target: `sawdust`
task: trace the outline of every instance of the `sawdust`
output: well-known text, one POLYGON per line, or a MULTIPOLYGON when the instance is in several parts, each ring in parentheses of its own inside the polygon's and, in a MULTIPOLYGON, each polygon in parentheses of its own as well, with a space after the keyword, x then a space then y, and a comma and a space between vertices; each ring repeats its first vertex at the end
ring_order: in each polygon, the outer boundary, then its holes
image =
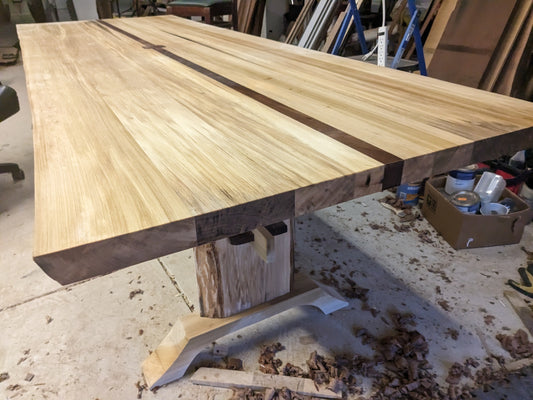
POLYGON ((137 394, 137 399, 141 399, 143 394, 143 391, 147 390, 147 386, 145 384, 141 384, 140 381, 137 381, 135 385, 138 391, 137 394))
POLYGON ((379 231, 382 233, 387 232, 393 232, 390 228, 384 225, 375 223, 370 223, 369 226, 371 229, 379 231))
POLYGON ((258 360, 260 367, 260 371, 264 373, 277 375, 282 364, 282 362, 279 358, 275 358, 276 353, 279 351, 284 350, 284 346, 282 346, 279 342, 267 346, 263 346, 258 360))
POLYGON ((442 393, 431 371, 432 367, 427 361, 428 345, 424 336, 415 330, 411 330, 407 325, 415 325, 414 315, 407 314, 391 313, 391 319, 396 327, 394 333, 379 340, 378 353, 375 357, 376 362, 381 362, 386 370, 374 384, 375 394, 369 398, 374 400, 443 399, 442 393))
POLYGON ((451 283, 452 281, 446 274, 445 272, 434 268, 428 267, 427 270, 429 272, 440 276, 443 281, 447 283, 451 283))
POLYGON ((521 359, 526 358, 533 357, 533 343, 530 342, 527 334, 523 329, 518 329, 514 335, 497 334, 496 339, 501 343, 502 347, 510 354, 512 358, 517 359, 521 359))
POLYGON ((272 389, 272 388, 265 391, 260 391, 249 389, 234 389, 233 395, 229 400, 312 400, 315 398, 308 396, 304 396, 297 393, 293 392, 286 388, 278 389, 272 389))
POLYGON ((361 338, 362 345, 371 344, 375 342, 376 342, 376 338, 367 331, 367 329, 354 326, 352 329, 352 333, 353 332, 355 337, 361 338))
POLYGON ((395 208, 399 210, 406 211, 410 211, 411 210, 413 206, 412 205, 408 205, 403 202, 404 201, 400 199, 390 195, 388 195, 382 199, 378 199, 378 202, 388 204, 395 208))
POLYGON ((448 337, 449 337, 454 340, 457 340, 459 336, 459 332, 456 329, 448 328, 445 333, 445 336, 448 337))
POLYGON ((428 230, 424 230, 419 232, 418 233, 418 237, 421 242, 431 244, 435 242, 431 236, 431 232, 428 230))
POLYGON ((225 356, 224 361, 226 365, 226 369, 231 370, 235 370, 240 371, 244 370, 243 366, 243 362, 241 359, 237 358, 230 358, 226 357, 225 356))
POLYGON ((451 307, 448 301, 446 300, 440 300, 436 302, 442 309, 448 312, 451 310, 451 307))
MULTIPOLYGON (((333 286, 347 298, 354 299, 358 299, 365 303, 368 301, 368 295, 369 289, 359 286, 354 280, 344 275, 343 274, 344 282, 341 283, 333 273, 331 273, 336 271, 340 268, 337 264, 329 270, 323 267, 320 272, 321 278, 321 282, 330 286, 333 286)), ((371 311, 373 308, 367 308, 366 311, 371 311)), ((350 273, 351 277, 354 274, 350 273)))
MULTIPOLYGON (((440 387, 432 368, 427 359, 429 346, 424 336, 416 330, 416 321, 414 314, 391 312, 389 317, 395 330, 390 334, 378 339, 369 333, 367 329, 358 327, 353 328, 354 335, 377 350, 372 358, 345 354, 326 357, 313 350, 306 364, 307 370, 288 362, 283 367, 283 362, 274 355, 284 348, 279 342, 263 347, 259 359, 260 369, 287 376, 299 377, 313 379, 317 388, 325 387, 346 397, 363 394, 363 390, 358 384, 357 375, 374 379, 372 390, 369 400, 463 400, 472 399, 472 387, 464 384, 465 380, 485 389, 495 382, 505 380, 509 372, 497 366, 504 366, 504 357, 492 355, 486 359, 486 365, 480 368, 480 363, 472 358, 468 358, 462 363, 456 362, 450 368, 445 381, 449 386, 445 388, 440 387), (493 364, 494 359, 499 365, 493 364)), ((270 389, 263 392, 242 389, 234 391, 233 400, 262 400, 269 399, 312 400, 310 396, 303 396, 284 389, 270 389)), ((509 352, 513 351, 517 358, 532 357, 533 343, 529 343, 526 332, 518 330, 514 335, 498 335, 498 339, 509 352)), ((449 328, 447 334, 456 340, 459 332, 449 328)))
POLYGON ((139 295, 144 293, 144 291, 140 289, 136 289, 136 290, 130 292, 129 295, 129 299, 133 299, 136 295, 139 295))
POLYGON ((393 226, 396 231, 401 232, 410 232, 411 230, 411 229, 410 225, 406 224, 402 224, 398 225, 399 224, 394 224, 393 226))

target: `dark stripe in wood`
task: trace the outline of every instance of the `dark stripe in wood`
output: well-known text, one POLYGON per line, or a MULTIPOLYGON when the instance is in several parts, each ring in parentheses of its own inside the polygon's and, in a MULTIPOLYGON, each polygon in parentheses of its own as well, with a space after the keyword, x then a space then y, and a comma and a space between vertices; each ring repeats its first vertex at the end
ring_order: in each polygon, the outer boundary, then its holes
MULTIPOLYGON (((153 44, 107 22, 102 20, 96 22, 120 33, 142 44, 147 48, 152 49, 208 77, 281 113, 317 131, 322 133, 347 146, 372 158, 384 164, 395 163, 395 165, 403 160, 399 157, 351 135, 330 125, 320 121, 293 108, 255 91, 182 57, 171 52, 163 48, 163 46, 153 44)), ((398 166, 394 166, 391 170, 395 175, 391 177, 391 181, 395 179, 398 166)))
POLYGON ((472 54, 476 54, 491 55, 494 50, 491 48, 479 48, 468 46, 459 45, 445 44, 439 44, 438 46, 438 50, 445 50, 449 51, 467 53, 472 54))
POLYGON ((277 236, 285 233, 289 230, 288 229, 287 225, 283 222, 280 222, 265 226, 265 229, 273 236, 277 236))
POLYGON ((253 242, 255 238, 253 232, 249 231, 244 233, 229 237, 230 244, 233 245, 240 245, 248 243, 253 242))
POLYGON ((271 224, 293 217, 295 213, 295 195, 293 191, 290 191, 262 199, 250 202, 229 208, 198 216, 195 220, 196 226, 197 244, 200 245, 225 237, 237 235, 254 229, 260 226, 271 224))
POLYGON ((391 188, 397 186, 401 184, 402 177, 404 164, 404 161, 399 161, 385 165, 385 169, 382 184, 382 188, 383 190, 391 188))

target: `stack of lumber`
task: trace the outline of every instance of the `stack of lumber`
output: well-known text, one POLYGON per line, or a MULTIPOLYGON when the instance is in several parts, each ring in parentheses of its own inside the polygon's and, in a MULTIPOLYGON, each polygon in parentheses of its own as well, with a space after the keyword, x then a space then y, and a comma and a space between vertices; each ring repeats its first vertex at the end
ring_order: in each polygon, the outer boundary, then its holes
POLYGON ((318 3, 312 16, 299 41, 298 46, 311 49, 318 49, 322 42, 324 41, 328 27, 336 13, 340 4, 340 0, 323 0, 318 3))
POLYGON ((295 40, 297 42, 301 36, 302 33, 308 23, 310 18, 312 14, 313 8, 317 0, 306 0, 304 5, 296 20, 288 32, 286 38, 285 43, 294 44, 295 40))
MULTIPOLYGON (((284 43, 296 44, 301 47, 309 48, 323 51, 324 52, 331 52, 341 28, 342 23, 346 15, 349 11, 349 5, 345 6, 344 2, 332 0, 327 0, 319 2, 315 0, 306 0, 304 6, 295 22, 290 28, 284 43)), ((353 19, 345 33, 345 40, 348 36, 348 33, 353 29, 353 19)), ((357 7, 360 7, 364 0, 356 0, 357 7)))
POLYGON ((532 32, 533 22, 533 0, 493 0, 488 2, 484 0, 443 0, 424 47, 429 76, 464 85, 513 96, 524 97, 526 93, 521 93, 527 85, 528 62, 533 48, 532 32))
POLYGON ((238 0, 238 31, 259 36, 261 33, 263 18, 266 2, 266 0, 238 0))
MULTIPOLYGON (((345 9, 340 11, 336 19, 331 25, 329 29, 325 38, 324 44, 321 48, 321 51, 329 53, 332 51, 338 36, 340 32, 343 21, 345 17, 350 11, 350 7, 349 3, 345 9)), ((350 33, 354 28, 354 22, 352 17, 344 34, 343 43, 344 44, 348 38, 350 33)), ((359 9, 365 0, 356 0, 356 5, 359 9)))

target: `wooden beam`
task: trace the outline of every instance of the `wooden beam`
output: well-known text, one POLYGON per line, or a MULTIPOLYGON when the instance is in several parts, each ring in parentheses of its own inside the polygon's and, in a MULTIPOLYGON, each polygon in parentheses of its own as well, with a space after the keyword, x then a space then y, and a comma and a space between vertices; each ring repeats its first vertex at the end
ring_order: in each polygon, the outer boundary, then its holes
POLYGON ((252 372, 228 370, 202 367, 196 371, 189 380, 194 384, 208 386, 226 388, 248 388, 254 390, 264 390, 270 388, 279 389, 286 388, 295 393, 306 396, 311 396, 316 398, 341 399, 342 395, 325 388, 319 390, 313 380, 305 378, 277 375, 266 374, 258 372, 252 372))

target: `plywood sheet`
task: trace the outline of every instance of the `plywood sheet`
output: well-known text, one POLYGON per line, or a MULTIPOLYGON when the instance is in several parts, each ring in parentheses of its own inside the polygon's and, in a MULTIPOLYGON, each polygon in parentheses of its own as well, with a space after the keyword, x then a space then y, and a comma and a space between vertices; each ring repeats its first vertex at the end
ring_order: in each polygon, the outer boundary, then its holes
POLYGON ((525 25, 528 18, 531 14, 533 4, 533 0, 518 0, 517 4, 511 16, 495 50, 492 58, 488 66, 478 87, 485 90, 493 90, 499 76, 503 69, 505 63, 509 60, 511 51, 521 32, 527 29, 525 25))
MULTIPOLYGON (((441 38, 428 66, 428 75, 437 78, 477 88, 486 70, 516 4, 518 0, 459 0, 450 16, 441 38)), ((447 8, 443 5, 441 12, 445 12, 447 8)))
POLYGON ((145 260, 243 232, 411 180, 526 147, 533 142, 533 105, 519 100, 283 44, 170 16, 18 26, 33 116, 36 180, 35 260, 54 279, 66 283, 109 272, 145 260))

